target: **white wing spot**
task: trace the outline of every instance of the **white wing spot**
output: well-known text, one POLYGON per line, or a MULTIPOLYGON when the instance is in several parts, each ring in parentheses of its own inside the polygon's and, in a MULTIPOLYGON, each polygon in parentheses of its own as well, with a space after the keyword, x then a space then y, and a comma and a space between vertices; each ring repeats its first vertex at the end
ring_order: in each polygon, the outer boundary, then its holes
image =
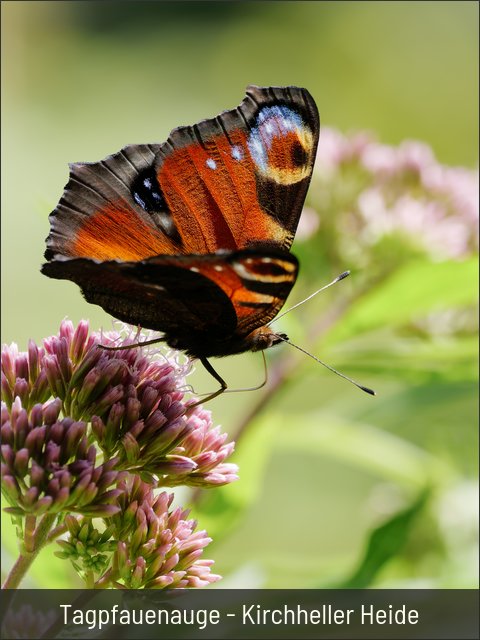
POLYGON ((191 270, 189 271, 197 272, 197 273, 201 271, 196 267, 193 266, 189 268, 191 270))
POLYGON ((231 154, 234 159, 238 161, 242 160, 243 156, 243 151, 240 146, 236 145, 232 147, 231 154))
POLYGON ((215 265, 213 270, 220 271, 218 272, 223 271, 224 267, 221 265, 215 265))
POLYGON ((209 158, 206 160, 206 164, 210 169, 215 170, 217 166, 215 160, 211 158, 209 158))

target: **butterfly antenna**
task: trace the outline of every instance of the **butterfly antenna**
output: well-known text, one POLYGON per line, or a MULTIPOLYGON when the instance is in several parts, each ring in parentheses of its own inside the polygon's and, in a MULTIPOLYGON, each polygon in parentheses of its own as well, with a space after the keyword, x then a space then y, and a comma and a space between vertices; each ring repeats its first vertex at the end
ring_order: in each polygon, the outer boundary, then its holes
POLYGON ((345 271, 338 276, 332 281, 319 289, 304 299, 288 309, 278 316, 277 316, 266 325, 269 326, 273 322, 278 320, 286 315, 295 309, 311 299, 318 294, 323 291, 349 276, 351 271, 345 271))
POLYGON ((280 335, 276 334, 279 339, 295 348, 310 357, 323 366, 332 372, 348 381, 354 385, 361 390, 369 394, 374 396, 376 395, 375 391, 369 388, 358 383, 354 380, 346 375, 340 372, 331 366, 321 360, 309 352, 300 347, 289 340, 284 338, 280 335))

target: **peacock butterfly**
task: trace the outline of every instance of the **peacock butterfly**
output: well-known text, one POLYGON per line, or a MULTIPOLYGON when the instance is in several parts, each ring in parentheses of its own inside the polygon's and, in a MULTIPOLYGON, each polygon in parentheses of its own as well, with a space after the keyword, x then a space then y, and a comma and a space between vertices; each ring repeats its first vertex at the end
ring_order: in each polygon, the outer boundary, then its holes
POLYGON ((209 363, 208 358, 265 349, 287 338, 274 332, 267 324, 279 313, 297 278, 299 261, 289 252, 305 199, 314 164, 320 129, 318 110, 308 90, 299 87, 248 87, 242 104, 211 119, 173 130, 165 143, 130 145, 99 162, 71 164, 69 180, 59 203, 49 217, 51 225, 42 273, 53 278, 71 280, 79 285, 86 300, 96 304, 121 321, 163 332, 166 344, 200 360, 221 386, 209 399, 225 390, 227 385, 209 363))

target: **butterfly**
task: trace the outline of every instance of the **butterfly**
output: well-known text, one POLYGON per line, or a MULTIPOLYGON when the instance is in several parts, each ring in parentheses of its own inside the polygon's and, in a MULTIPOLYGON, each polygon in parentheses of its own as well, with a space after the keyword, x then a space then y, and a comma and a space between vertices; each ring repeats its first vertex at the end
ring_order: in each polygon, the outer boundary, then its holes
POLYGON ((42 273, 52 278, 71 280, 79 285, 86 300, 96 304, 115 317, 127 323, 162 332, 164 340, 170 347, 184 351, 188 356, 199 359, 221 386, 208 400, 228 388, 207 358, 266 349, 288 338, 275 332, 268 326, 284 304, 296 280, 300 264, 290 251, 314 167, 320 127, 318 109, 308 90, 299 87, 248 87, 241 105, 197 124, 175 128, 165 143, 129 145, 100 162, 71 164, 69 179, 61 199, 49 218, 51 225, 42 273))

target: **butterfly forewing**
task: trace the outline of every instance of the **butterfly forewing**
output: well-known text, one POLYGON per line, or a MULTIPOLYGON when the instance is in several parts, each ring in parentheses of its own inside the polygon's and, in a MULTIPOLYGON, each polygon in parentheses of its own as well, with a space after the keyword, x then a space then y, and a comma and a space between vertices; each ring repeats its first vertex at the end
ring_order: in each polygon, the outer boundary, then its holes
POLYGON ((47 258, 58 255, 106 260, 114 259, 137 260, 159 254, 211 253, 219 249, 238 249, 260 242, 287 249, 291 245, 310 180, 318 141, 319 123, 316 106, 308 91, 294 87, 280 88, 252 87, 247 88, 247 96, 238 107, 195 125, 174 130, 164 145, 130 145, 99 163, 79 163, 71 165, 71 174, 60 203, 50 216, 51 232, 47 240, 47 258))
POLYGON ((160 153, 156 164, 159 183, 180 234, 185 231, 184 245, 188 251, 199 251, 198 245, 192 247, 190 242, 201 240, 210 252, 217 248, 232 249, 245 247, 255 243, 268 241, 271 245, 287 249, 291 246, 312 173, 318 140, 319 126, 318 113, 314 102, 307 90, 295 88, 266 88, 248 87, 246 97, 239 107, 191 127, 184 127, 174 130, 160 153), (200 215, 208 210, 209 216, 200 215))
POLYGON ((156 222, 154 217, 145 214, 144 210, 132 197, 132 186, 141 174, 150 169, 159 149, 159 145, 131 145, 97 163, 77 163, 70 165, 70 178, 59 203, 50 216, 51 230, 47 240, 46 258, 50 259, 56 255, 71 257, 86 257, 100 260, 117 259, 130 260, 163 253, 175 253, 176 247, 156 222))

